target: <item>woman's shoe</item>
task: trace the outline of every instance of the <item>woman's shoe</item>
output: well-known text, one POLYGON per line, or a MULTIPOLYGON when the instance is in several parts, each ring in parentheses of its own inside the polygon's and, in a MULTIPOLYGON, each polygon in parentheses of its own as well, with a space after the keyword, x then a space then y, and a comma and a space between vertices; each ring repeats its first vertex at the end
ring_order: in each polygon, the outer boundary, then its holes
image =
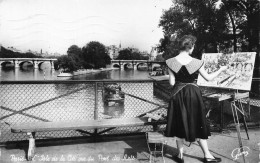
POLYGON ((184 163, 184 158, 181 158, 177 156, 175 156, 173 157, 174 161, 176 161, 178 163, 184 163))
POLYGON ((213 159, 211 158, 204 158, 203 162, 206 163, 212 163, 221 162, 221 158, 214 157, 213 159))

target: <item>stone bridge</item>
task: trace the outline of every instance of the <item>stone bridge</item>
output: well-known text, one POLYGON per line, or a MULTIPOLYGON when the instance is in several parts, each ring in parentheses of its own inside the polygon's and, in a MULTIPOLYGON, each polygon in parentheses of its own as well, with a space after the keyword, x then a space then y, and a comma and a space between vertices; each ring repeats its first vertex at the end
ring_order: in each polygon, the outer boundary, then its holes
POLYGON ((155 66, 159 64, 161 66, 167 65, 165 63, 165 62, 156 61, 144 60, 111 60, 111 67, 119 67, 121 69, 125 69, 129 67, 131 67, 135 70, 136 70, 143 66, 148 68, 148 70, 152 70, 155 66))
POLYGON ((57 59, 45 58, 0 58, 0 69, 5 64, 9 63, 14 64, 14 67, 17 68, 21 67, 25 62, 30 63, 35 67, 33 68, 38 69, 42 63, 46 62, 50 62, 52 70, 53 68, 54 70, 54 61, 58 60, 57 59))

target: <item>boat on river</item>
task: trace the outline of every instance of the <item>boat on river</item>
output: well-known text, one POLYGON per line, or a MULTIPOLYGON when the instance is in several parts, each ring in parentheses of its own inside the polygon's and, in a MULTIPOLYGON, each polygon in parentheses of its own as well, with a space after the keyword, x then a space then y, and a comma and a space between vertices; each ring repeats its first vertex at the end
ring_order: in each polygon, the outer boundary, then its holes
POLYGON ((56 76, 58 77, 70 77, 80 75, 92 73, 97 73, 102 71, 98 69, 79 69, 81 70, 74 71, 70 73, 71 72, 63 72, 61 71, 59 75, 56 76))
POLYGON ((116 68, 100 68, 100 71, 112 71, 114 69, 118 69, 116 68))
POLYGON ((72 73, 66 72, 61 72, 56 76, 59 77, 72 77, 74 75, 72 73))

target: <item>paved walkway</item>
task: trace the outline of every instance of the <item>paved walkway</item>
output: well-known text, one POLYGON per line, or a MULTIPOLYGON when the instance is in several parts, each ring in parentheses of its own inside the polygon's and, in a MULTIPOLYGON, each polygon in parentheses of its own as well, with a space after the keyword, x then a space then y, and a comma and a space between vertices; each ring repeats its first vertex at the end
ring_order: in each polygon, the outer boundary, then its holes
MULTIPOLYGON (((115 137, 104 137, 95 142, 89 139, 83 140, 45 141, 46 142, 38 141, 36 142, 37 148, 35 159, 36 162, 82 162, 103 163, 107 162, 112 163, 149 163, 149 154, 144 134, 135 136, 115 137)), ((243 162, 243 157, 238 152, 238 140, 236 131, 232 131, 229 133, 212 133, 212 135, 208 142, 211 151, 216 157, 221 157, 223 163, 238 162, 243 162), (231 156, 233 151, 233 157, 231 156)), ((245 151, 247 163, 260 163, 260 128, 256 129, 250 129, 249 132, 250 140, 246 140, 246 135, 243 130, 241 133, 243 144, 245 151)), ((19 146, 11 145, 1 147, 1 163, 12 162, 21 162, 25 161, 25 149, 27 145, 22 143, 19 146)), ((185 163, 195 163, 202 162, 203 155, 201 150, 197 143, 192 143, 191 147, 185 147, 185 163)), ((164 157, 166 163, 172 163, 176 162, 172 159, 172 155, 176 155, 177 151, 175 141, 168 139, 168 144, 165 149, 165 153, 164 157)), ((162 157, 157 156, 157 163, 163 162, 162 157)))

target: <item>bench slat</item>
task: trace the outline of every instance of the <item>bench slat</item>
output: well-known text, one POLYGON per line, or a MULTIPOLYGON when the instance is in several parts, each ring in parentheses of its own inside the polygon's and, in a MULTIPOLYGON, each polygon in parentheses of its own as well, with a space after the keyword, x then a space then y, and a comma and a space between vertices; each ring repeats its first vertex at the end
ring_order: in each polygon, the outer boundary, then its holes
POLYGON ((11 132, 16 133, 29 132, 33 132, 54 131, 68 130, 83 129, 92 129, 107 128, 114 127, 135 126, 139 126, 151 124, 156 122, 148 122, 148 117, 143 117, 139 118, 135 118, 115 119, 111 119, 91 120, 87 120, 67 121, 47 122, 38 122, 24 123, 16 124, 11 127, 11 132))

